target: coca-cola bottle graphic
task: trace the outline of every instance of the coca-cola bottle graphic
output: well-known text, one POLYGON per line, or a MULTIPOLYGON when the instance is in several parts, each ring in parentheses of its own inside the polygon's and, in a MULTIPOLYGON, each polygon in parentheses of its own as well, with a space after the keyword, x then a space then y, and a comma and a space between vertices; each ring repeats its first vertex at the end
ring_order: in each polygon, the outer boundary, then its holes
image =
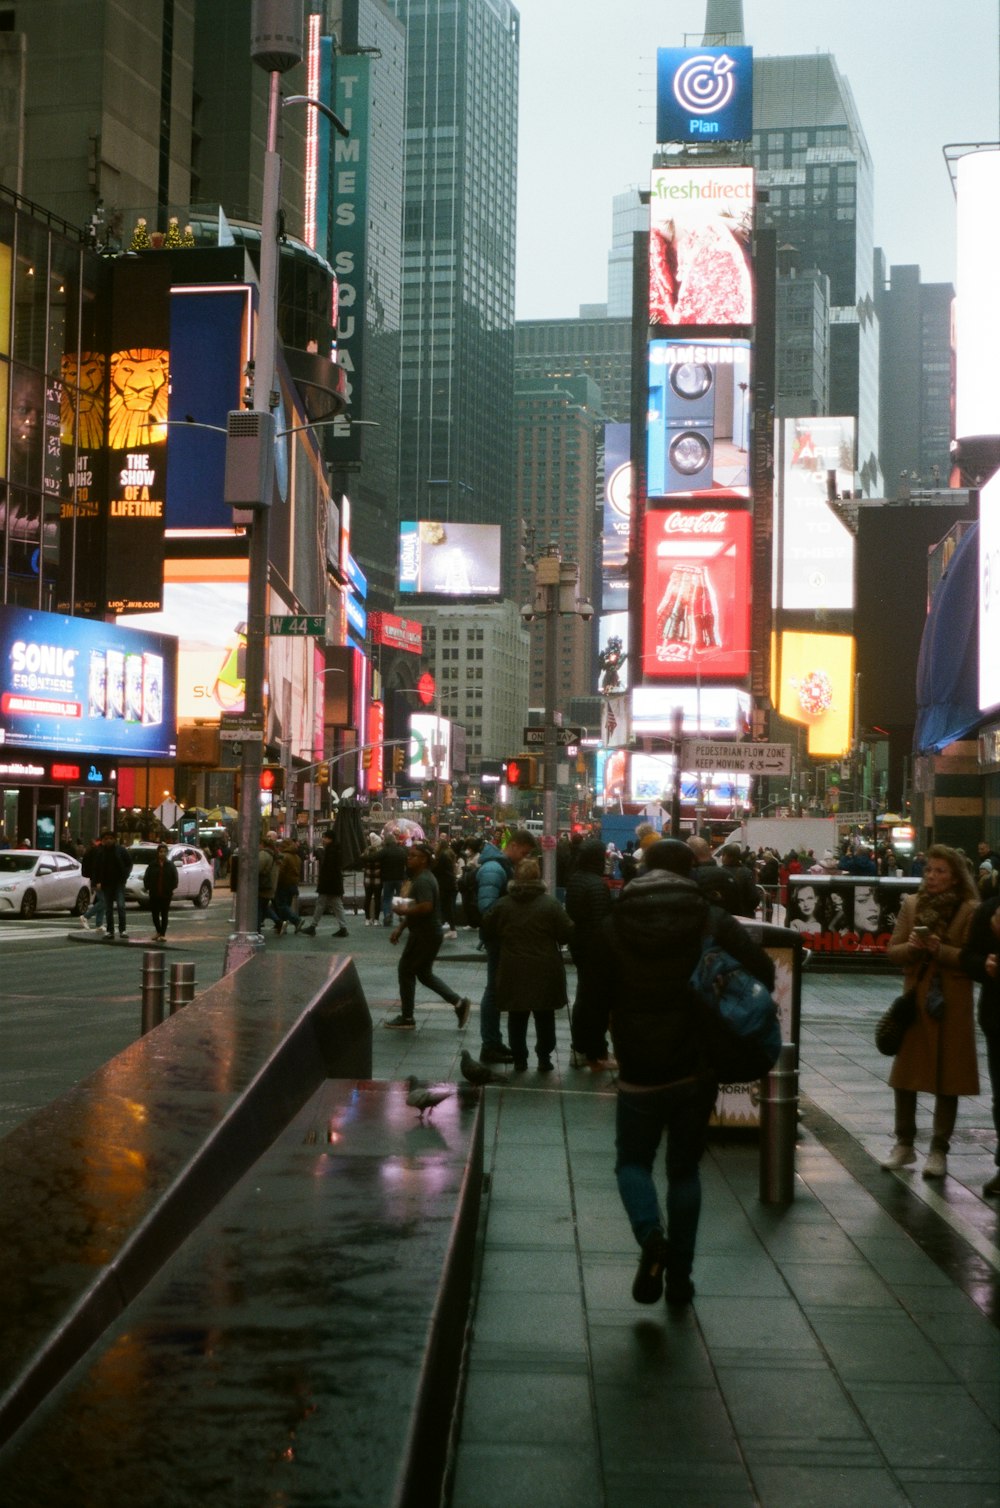
POLYGON ((673 567, 657 616, 658 636, 656 655, 660 661, 676 661, 690 658, 694 620, 692 608, 693 572, 689 567, 673 567))
POLYGON ((693 597, 694 646, 697 650, 704 653, 720 647, 720 641, 717 629, 717 616, 714 590, 707 567, 701 566, 695 570, 696 580, 693 597))

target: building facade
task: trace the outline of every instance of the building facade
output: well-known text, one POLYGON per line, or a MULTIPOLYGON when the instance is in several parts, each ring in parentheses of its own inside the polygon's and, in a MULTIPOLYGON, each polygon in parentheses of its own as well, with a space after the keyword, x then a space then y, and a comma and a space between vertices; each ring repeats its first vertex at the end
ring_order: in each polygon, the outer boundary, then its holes
POLYGON ((511 507, 510 433, 512 412, 519 15, 509 0, 392 0, 392 8, 406 28, 407 58, 403 241, 403 293, 400 407, 400 504, 406 517, 500 524, 508 521, 511 507))
POLYGON ((950 447, 953 426, 954 356, 952 337, 952 311, 955 291, 952 284, 924 284, 917 266, 892 266, 886 275, 884 256, 879 251, 876 261, 881 348, 880 388, 881 450, 887 496, 902 496, 916 488, 936 488, 946 483, 951 468, 950 447))
POLYGON ((558 381, 587 377, 598 389, 604 417, 611 422, 629 422, 631 400, 631 315, 618 318, 601 316, 546 320, 518 321, 515 332, 515 365, 518 382, 536 379, 558 381))
MULTIPOLYGON (((575 561, 579 568, 579 598, 594 601, 594 544, 597 515, 596 500, 598 443, 603 434, 601 393, 587 376, 557 380, 519 379, 515 389, 517 494, 522 525, 526 527, 530 548, 528 553, 538 555, 554 545, 563 561, 575 561)), ((593 626, 574 613, 560 614, 556 620, 556 663, 555 710, 568 711, 569 699, 592 692, 593 664, 593 626)), ((545 618, 535 618, 531 624, 530 705, 544 706, 545 618)), ((513 590, 517 604, 531 603, 535 595, 533 571, 518 549, 512 570, 513 590)))

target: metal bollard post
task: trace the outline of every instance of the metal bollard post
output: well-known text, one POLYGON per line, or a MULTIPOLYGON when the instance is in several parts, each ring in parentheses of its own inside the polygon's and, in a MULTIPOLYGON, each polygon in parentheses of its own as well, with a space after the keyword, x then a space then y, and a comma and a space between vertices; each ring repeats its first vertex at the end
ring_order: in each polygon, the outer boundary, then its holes
POLYGON ((141 1034, 144 1035, 162 1022, 164 1018, 165 974, 165 959, 162 952, 155 950, 148 950, 143 952, 142 971, 142 993, 141 1034))
POLYGON ((183 962, 171 964, 170 971, 169 998, 169 1008, 171 1016, 193 1000, 195 992, 195 962, 183 962))
POLYGON ((759 1199, 763 1204, 782 1205, 791 1203, 794 1198, 795 1151, 797 1128, 798 1090, 798 1075, 795 1063, 795 1048, 793 1044, 782 1044, 775 1068, 761 1081, 759 1199))

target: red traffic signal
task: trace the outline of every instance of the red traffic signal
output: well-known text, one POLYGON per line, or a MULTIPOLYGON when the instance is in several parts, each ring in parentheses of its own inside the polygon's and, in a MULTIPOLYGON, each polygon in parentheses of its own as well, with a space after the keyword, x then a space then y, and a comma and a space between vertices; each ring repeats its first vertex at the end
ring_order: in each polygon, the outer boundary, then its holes
POLYGON ((526 755, 508 759, 504 764, 504 774, 507 784, 513 787, 521 789, 531 788, 537 784, 537 760, 534 756, 526 755))

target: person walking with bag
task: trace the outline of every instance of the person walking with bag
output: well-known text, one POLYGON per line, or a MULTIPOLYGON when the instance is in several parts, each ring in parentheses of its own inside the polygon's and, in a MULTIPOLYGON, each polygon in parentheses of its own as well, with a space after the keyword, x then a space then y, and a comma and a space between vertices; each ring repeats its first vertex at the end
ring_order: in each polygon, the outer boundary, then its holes
POLYGON ((707 935, 771 991, 774 987, 774 963, 725 909, 710 904, 692 874, 696 856, 684 841, 668 839, 655 842, 644 853, 644 872, 625 887, 601 929, 604 983, 611 1007, 611 1031, 620 1072, 616 1114, 616 1178, 621 1199, 641 1253, 632 1291, 636 1303, 657 1303, 666 1285, 666 1302, 683 1307, 695 1296, 691 1277, 701 1205, 700 1165, 719 1082, 707 1049, 703 1007, 691 981, 707 935), (664 1226, 652 1170, 664 1130, 666 1134, 667 1201, 664 1226))
POLYGON ((155 931, 154 942, 165 943, 171 899, 178 885, 178 873, 175 865, 168 857, 168 850, 166 844, 159 844, 156 851, 156 858, 147 866, 143 879, 143 887, 149 897, 151 915, 155 931))
POLYGON ((515 1072, 525 1072, 528 1066, 527 1028, 529 1015, 534 1018, 538 1071, 545 1074, 553 1070, 552 1054, 556 1044, 555 1012, 567 1004, 566 973, 560 946, 570 940, 574 927, 562 905, 546 893, 537 862, 528 858, 519 862, 506 892, 483 918, 483 936, 498 949, 496 997, 499 1010, 508 1014, 508 1036, 515 1072))
POLYGON ((947 1154, 956 1120, 959 1096, 979 1094, 971 978, 961 967, 961 953, 967 942, 976 905, 976 891, 968 865, 956 849, 938 843, 927 850, 922 882, 917 892, 904 898, 887 951, 887 960, 904 971, 904 990, 915 992, 916 1016, 904 1035, 889 1075, 895 1106, 895 1144, 881 1167, 894 1171, 915 1163, 917 1093, 934 1094, 933 1126, 929 1152, 922 1172, 927 1179, 947 1176, 947 1154))

